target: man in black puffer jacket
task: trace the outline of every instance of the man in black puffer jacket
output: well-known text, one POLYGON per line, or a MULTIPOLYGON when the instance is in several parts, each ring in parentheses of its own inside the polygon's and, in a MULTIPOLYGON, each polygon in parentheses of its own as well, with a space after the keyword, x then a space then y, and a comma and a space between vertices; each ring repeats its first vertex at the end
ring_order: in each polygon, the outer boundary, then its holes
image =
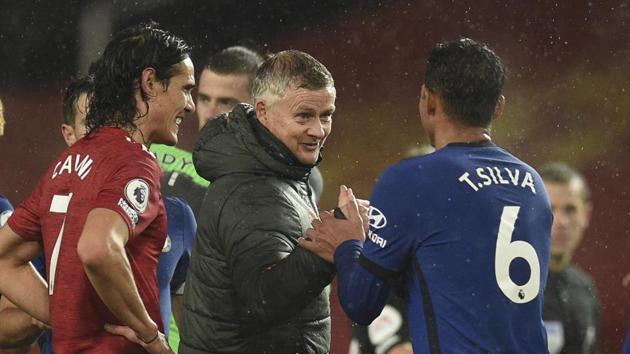
POLYGON ((330 349, 330 313, 328 295, 325 289, 335 275, 334 266, 299 246, 298 241, 310 226, 311 215, 319 215, 307 180, 312 168, 321 160, 321 148, 330 133, 336 95, 332 76, 324 66, 308 54, 297 51, 283 51, 266 60, 257 72, 252 89, 255 106, 240 104, 232 111, 208 123, 202 130, 193 154, 195 167, 199 174, 211 182, 199 215, 197 236, 185 290, 183 327, 181 333, 180 354, 203 353, 328 353, 330 349))

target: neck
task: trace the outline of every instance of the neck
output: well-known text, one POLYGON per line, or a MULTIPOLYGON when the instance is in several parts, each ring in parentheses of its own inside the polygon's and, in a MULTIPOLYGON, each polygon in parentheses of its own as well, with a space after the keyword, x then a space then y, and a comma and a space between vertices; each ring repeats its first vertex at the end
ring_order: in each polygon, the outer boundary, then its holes
POLYGON ((567 268, 570 263, 571 257, 569 254, 565 253, 563 254, 552 254, 550 258, 549 264, 549 268, 551 272, 557 273, 562 271, 567 268))
POLYGON ((134 141, 144 145, 149 148, 151 144, 151 140, 147 140, 147 136, 143 133, 141 126, 136 128, 122 128, 124 129, 129 133, 131 137, 134 141))
POLYGON ((442 129, 436 129, 434 146, 436 150, 452 143, 471 143, 491 140, 488 128, 474 127, 464 127, 451 125, 442 129))

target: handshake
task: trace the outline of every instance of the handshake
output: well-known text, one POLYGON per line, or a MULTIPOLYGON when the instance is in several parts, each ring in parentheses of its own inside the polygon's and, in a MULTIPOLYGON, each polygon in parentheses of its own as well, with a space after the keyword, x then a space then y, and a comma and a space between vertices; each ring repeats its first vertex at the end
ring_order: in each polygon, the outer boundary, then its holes
POLYGON ((343 185, 339 187, 340 189, 337 207, 331 211, 323 211, 319 219, 313 218, 311 226, 306 232, 307 238, 300 238, 298 241, 300 246, 316 254, 320 257, 332 263, 334 262, 334 254, 337 247, 344 242, 350 240, 355 240, 364 241, 369 225, 369 218, 368 214, 370 206, 369 201, 355 198, 352 190, 343 185))

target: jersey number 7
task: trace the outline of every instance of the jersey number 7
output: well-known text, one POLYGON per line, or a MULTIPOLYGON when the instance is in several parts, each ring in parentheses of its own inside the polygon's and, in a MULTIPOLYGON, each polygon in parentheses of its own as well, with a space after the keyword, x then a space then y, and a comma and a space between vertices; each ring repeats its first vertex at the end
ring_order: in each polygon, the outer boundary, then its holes
POLYGON ((49 291, 49 295, 52 295, 54 291, 55 277, 58 259, 63 235, 66 218, 67 209, 71 199, 73 193, 66 195, 54 195, 52 199, 49 211, 53 213, 57 213, 64 214, 64 218, 52 252, 49 269, 48 283, 49 291))
POLYGON ((511 241, 516 220, 517 220, 520 207, 516 206, 505 206, 502 213, 500 223, 497 239, 495 257, 495 274, 497 283, 504 295, 514 303, 523 304, 533 300, 538 295, 540 288, 540 263, 534 247, 526 241, 511 241), (517 258, 522 258, 528 263, 530 270, 530 276, 528 281, 522 285, 518 285, 511 279, 509 270, 511 262, 517 258))

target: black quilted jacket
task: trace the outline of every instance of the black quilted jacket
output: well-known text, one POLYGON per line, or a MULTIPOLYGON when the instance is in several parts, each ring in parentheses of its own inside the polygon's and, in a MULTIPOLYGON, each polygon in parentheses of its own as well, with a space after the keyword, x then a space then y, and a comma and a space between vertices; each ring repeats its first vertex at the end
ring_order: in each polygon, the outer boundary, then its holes
POLYGON ((199 174, 211 182, 200 211, 196 243, 193 250, 184 296, 184 323, 181 332, 180 353, 274 353, 328 353, 330 342, 330 315, 328 293, 325 288, 335 276, 334 266, 297 245, 297 239, 304 235, 310 224, 310 214, 318 213, 306 182, 311 168, 300 164, 284 145, 257 122, 252 106, 241 104, 231 112, 208 123, 201 132, 193 156, 195 166, 199 174))

